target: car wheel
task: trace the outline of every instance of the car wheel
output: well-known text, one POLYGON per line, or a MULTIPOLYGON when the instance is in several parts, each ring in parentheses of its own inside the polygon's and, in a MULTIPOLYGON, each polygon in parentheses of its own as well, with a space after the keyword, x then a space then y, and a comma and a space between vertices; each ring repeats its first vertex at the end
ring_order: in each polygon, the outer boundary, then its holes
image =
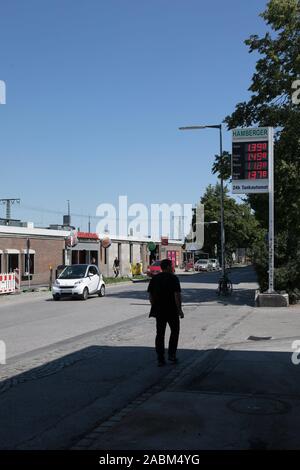
POLYGON ((104 297, 105 295, 105 287, 106 286, 102 285, 99 292, 98 291, 98 296, 100 297, 104 297))
POLYGON ((89 292, 87 287, 85 287, 81 296, 82 301, 83 300, 87 300, 88 298, 89 292))
POLYGON ((59 294, 55 294, 54 296, 53 294, 53 300, 55 301, 59 301, 60 299, 60 295, 59 294))

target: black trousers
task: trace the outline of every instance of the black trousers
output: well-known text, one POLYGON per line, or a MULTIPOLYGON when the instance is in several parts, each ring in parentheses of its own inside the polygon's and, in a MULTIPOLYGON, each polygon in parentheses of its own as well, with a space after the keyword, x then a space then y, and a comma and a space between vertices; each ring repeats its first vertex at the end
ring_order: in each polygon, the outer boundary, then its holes
POLYGON ((156 352, 159 359, 163 359, 165 352, 165 337, 166 327, 168 323, 171 331, 169 340, 168 353, 169 357, 173 357, 176 356, 180 327, 180 322, 178 314, 174 312, 174 315, 165 318, 161 317, 156 317, 156 338, 155 342, 156 352))

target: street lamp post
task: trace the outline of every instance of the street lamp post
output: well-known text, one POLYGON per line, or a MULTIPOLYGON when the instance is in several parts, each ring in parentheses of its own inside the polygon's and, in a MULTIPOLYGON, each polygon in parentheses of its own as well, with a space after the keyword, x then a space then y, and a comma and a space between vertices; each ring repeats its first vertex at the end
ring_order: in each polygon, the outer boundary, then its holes
MULTIPOLYGON (((224 217, 224 184, 222 170, 220 173, 220 183, 221 188, 220 201, 220 210, 221 232, 221 258, 222 276, 225 277, 225 240, 224 217)), ((223 152, 222 145, 222 123, 217 125, 212 125, 192 126, 180 127, 179 130, 199 130, 209 128, 219 129, 220 154, 220 162, 222 163, 223 152)))

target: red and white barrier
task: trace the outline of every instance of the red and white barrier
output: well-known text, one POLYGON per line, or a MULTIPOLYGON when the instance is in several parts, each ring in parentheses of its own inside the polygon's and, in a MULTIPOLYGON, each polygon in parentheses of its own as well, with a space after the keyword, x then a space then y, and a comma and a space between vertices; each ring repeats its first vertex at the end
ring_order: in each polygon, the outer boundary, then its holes
POLYGON ((15 277, 15 290, 20 290, 21 286, 20 269, 16 268, 14 271, 15 277))
POLYGON ((7 293, 15 292, 15 273, 11 272, 9 273, 0 273, 0 294, 7 293))

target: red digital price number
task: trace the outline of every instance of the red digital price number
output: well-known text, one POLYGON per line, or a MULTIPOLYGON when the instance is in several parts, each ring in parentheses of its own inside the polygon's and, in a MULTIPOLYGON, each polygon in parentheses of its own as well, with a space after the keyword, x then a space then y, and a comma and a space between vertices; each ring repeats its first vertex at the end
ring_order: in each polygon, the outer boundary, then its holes
POLYGON ((260 161, 267 160, 268 157, 267 152, 259 152, 257 153, 248 153, 247 156, 247 160, 252 161, 260 161))
POLYGON ((266 161, 248 161, 247 164, 247 170, 263 170, 268 168, 268 162, 266 161))
POLYGON ((232 174, 233 180, 246 180, 244 179, 259 180, 268 179, 269 175, 269 164, 268 159, 269 155, 268 148, 268 142, 264 141, 265 142, 241 142, 233 143, 232 162, 232 174))
POLYGON ((246 159, 248 161, 260 161, 267 160, 268 158, 267 145, 266 141, 261 143, 253 143, 247 144, 246 159))
POLYGON ((268 142, 255 142, 253 143, 249 143, 246 145, 245 160, 245 164, 246 174, 248 179, 268 179, 268 142))
POLYGON ((251 171, 248 171, 247 175, 248 179, 267 179, 268 177, 268 171, 264 170, 255 170, 251 171))
POLYGON ((267 151, 267 142, 263 142, 259 143, 251 143, 247 145, 247 148, 248 152, 260 152, 267 151))

